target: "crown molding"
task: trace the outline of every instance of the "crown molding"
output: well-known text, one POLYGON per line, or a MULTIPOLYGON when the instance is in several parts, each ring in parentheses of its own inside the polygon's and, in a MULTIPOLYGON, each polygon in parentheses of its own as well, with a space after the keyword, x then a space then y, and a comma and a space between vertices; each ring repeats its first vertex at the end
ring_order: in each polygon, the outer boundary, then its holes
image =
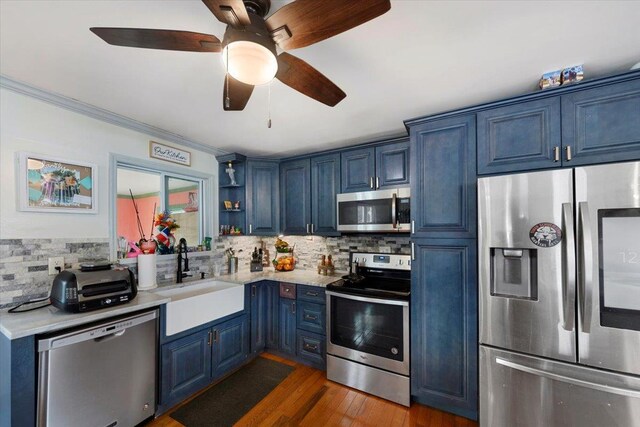
POLYGON ((16 92, 89 117, 124 128, 139 132, 165 141, 174 143, 197 150, 215 155, 221 155, 228 154, 227 152, 205 144, 191 140, 175 133, 153 126, 138 121, 92 105, 24 83, 4 75, 0 75, 0 87, 6 89, 16 92))

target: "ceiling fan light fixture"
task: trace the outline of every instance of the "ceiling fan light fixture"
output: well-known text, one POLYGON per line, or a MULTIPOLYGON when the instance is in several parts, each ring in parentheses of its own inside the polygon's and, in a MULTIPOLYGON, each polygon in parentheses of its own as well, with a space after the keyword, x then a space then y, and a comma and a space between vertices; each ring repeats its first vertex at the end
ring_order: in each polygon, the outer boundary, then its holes
POLYGON ((225 67, 232 77, 244 83, 252 85, 260 85, 268 83, 275 77, 278 68, 277 59, 273 52, 266 47, 258 43, 251 41, 244 41, 240 40, 229 43, 225 46, 222 52, 222 57, 225 67))

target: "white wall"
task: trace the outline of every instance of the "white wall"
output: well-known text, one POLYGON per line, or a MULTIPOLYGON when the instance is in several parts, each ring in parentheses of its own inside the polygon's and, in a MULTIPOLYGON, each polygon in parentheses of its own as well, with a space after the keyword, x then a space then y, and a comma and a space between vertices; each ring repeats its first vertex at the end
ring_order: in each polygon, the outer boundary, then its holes
MULTIPOLYGON (((23 238, 110 238, 109 221, 109 158, 110 152, 155 162, 161 170, 166 162, 150 159, 148 154, 149 140, 163 141, 147 135, 98 120, 1 88, 0 93, 0 239, 23 238), (98 192, 98 214, 49 213, 18 212, 16 173, 17 165, 16 152, 24 151, 66 159, 96 164, 98 168, 97 188, 98 192)), ((192 154, 192 167, 169 164, 174 167, 183 169, 185 174, 194 171, 214 175, 214 187, 217 187, 217 165, 214 155, 187 148, 192 154)), ((178 146, 171 142, 165 142, 169 145, 178 146)))

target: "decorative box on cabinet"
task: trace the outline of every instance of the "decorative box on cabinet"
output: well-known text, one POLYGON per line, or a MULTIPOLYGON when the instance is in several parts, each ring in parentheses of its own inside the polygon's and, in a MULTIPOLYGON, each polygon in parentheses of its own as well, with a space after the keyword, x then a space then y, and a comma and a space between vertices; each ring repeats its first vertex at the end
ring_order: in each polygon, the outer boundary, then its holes
POLYGON ((478 174, 486 174, 561 167, 561 158, 560 96, 535 100, 477 112, 477 136, 478 174))
POLYGON ((573 166, 640 159, 640 75, 638 79, 570 93, 562 96, 562 138, 565 148, 563 158, 564 166, 573 166), (567 148, 571 149, 571 161, 567 157, 567 148))
POLYGON ((475 115, 471 114, 427 122, 410 127, 411 147, 411 213, 413 237, 472 238, 476 236, 476 186, 475 115))
POLYGON ((247 202, 247 234, 269 236, 277 235, 279 228, 279 162, 273 161, 257 161, 249 160, 247 163, 247 202))
POLYGON ((476 239, 417 239, 412 242, 415 259, 412 264, 411 315, 411 393, 414 400, 420 403, 473 419, 478 418, 478 396, 477 277, 476 239))

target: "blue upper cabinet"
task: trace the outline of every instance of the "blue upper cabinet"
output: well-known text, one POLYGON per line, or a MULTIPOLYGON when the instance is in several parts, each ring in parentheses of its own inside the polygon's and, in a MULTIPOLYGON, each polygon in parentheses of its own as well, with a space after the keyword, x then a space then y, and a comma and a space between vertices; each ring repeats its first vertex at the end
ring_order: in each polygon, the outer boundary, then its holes
POLYGON ((561 157, 560 98, 553 97, 500 107, 478 112, 477 119, 478 174, 486 174, 510 172, 534 169, 542 169, 558 167, 562 166, 561 157))
POLYGON ((640 159, 640 79, 629 81, 571 93, 562 96, 562 137, 564 146, 563 161, 565 166, 574 166, 599 163, 640 159), (567 149, 571 150, 570 157, 567 149))
POLYGON ((284 162, 280 164, 280 181, 281 199, 280 203, 281 215, 281 233, 289 235, 298 235, 310 233, 311 217, 311 163, 309 159, 302 159, 284 162))
POLYGON ((247 161, 247 181, 246 185, 247 199, 247 230, 244 232, 248 234, 269 236, 278 234, 279 228, 279 162, 271 161, 247 161))
POLYGON ((341 153, 341 167, 342 193, 351 192, 374 190, 375 186, 374 180, 375 172, 375 149, 371 147, 346 151, 341 153))
POLYGON ((318 235, 331 236, 339 235, 337 228, 337 221, 336 196, 340 191, 340 153, 311 157, 311 232, 318 235))
POLYGON ((341 155, 342 193, 350 192, 365 191, 388 188, 396 188, 406 186, 410 184, 409 159, 409 140, 401 140, 397 142, 390 142, 376 146, 345 151, 341 155))
POLYGON ((375 148, 376 160, 376 188, 381 189, 408 186, 410 182, 409 173, 409 140, 400 142, 387 144, 375 148))
POLYGON ((476 186, 475 115, 471 114, 426 122, 410 127, 411 147, 411 212, 414 236, 446 238, 474 238, 476 234, 476 186))

